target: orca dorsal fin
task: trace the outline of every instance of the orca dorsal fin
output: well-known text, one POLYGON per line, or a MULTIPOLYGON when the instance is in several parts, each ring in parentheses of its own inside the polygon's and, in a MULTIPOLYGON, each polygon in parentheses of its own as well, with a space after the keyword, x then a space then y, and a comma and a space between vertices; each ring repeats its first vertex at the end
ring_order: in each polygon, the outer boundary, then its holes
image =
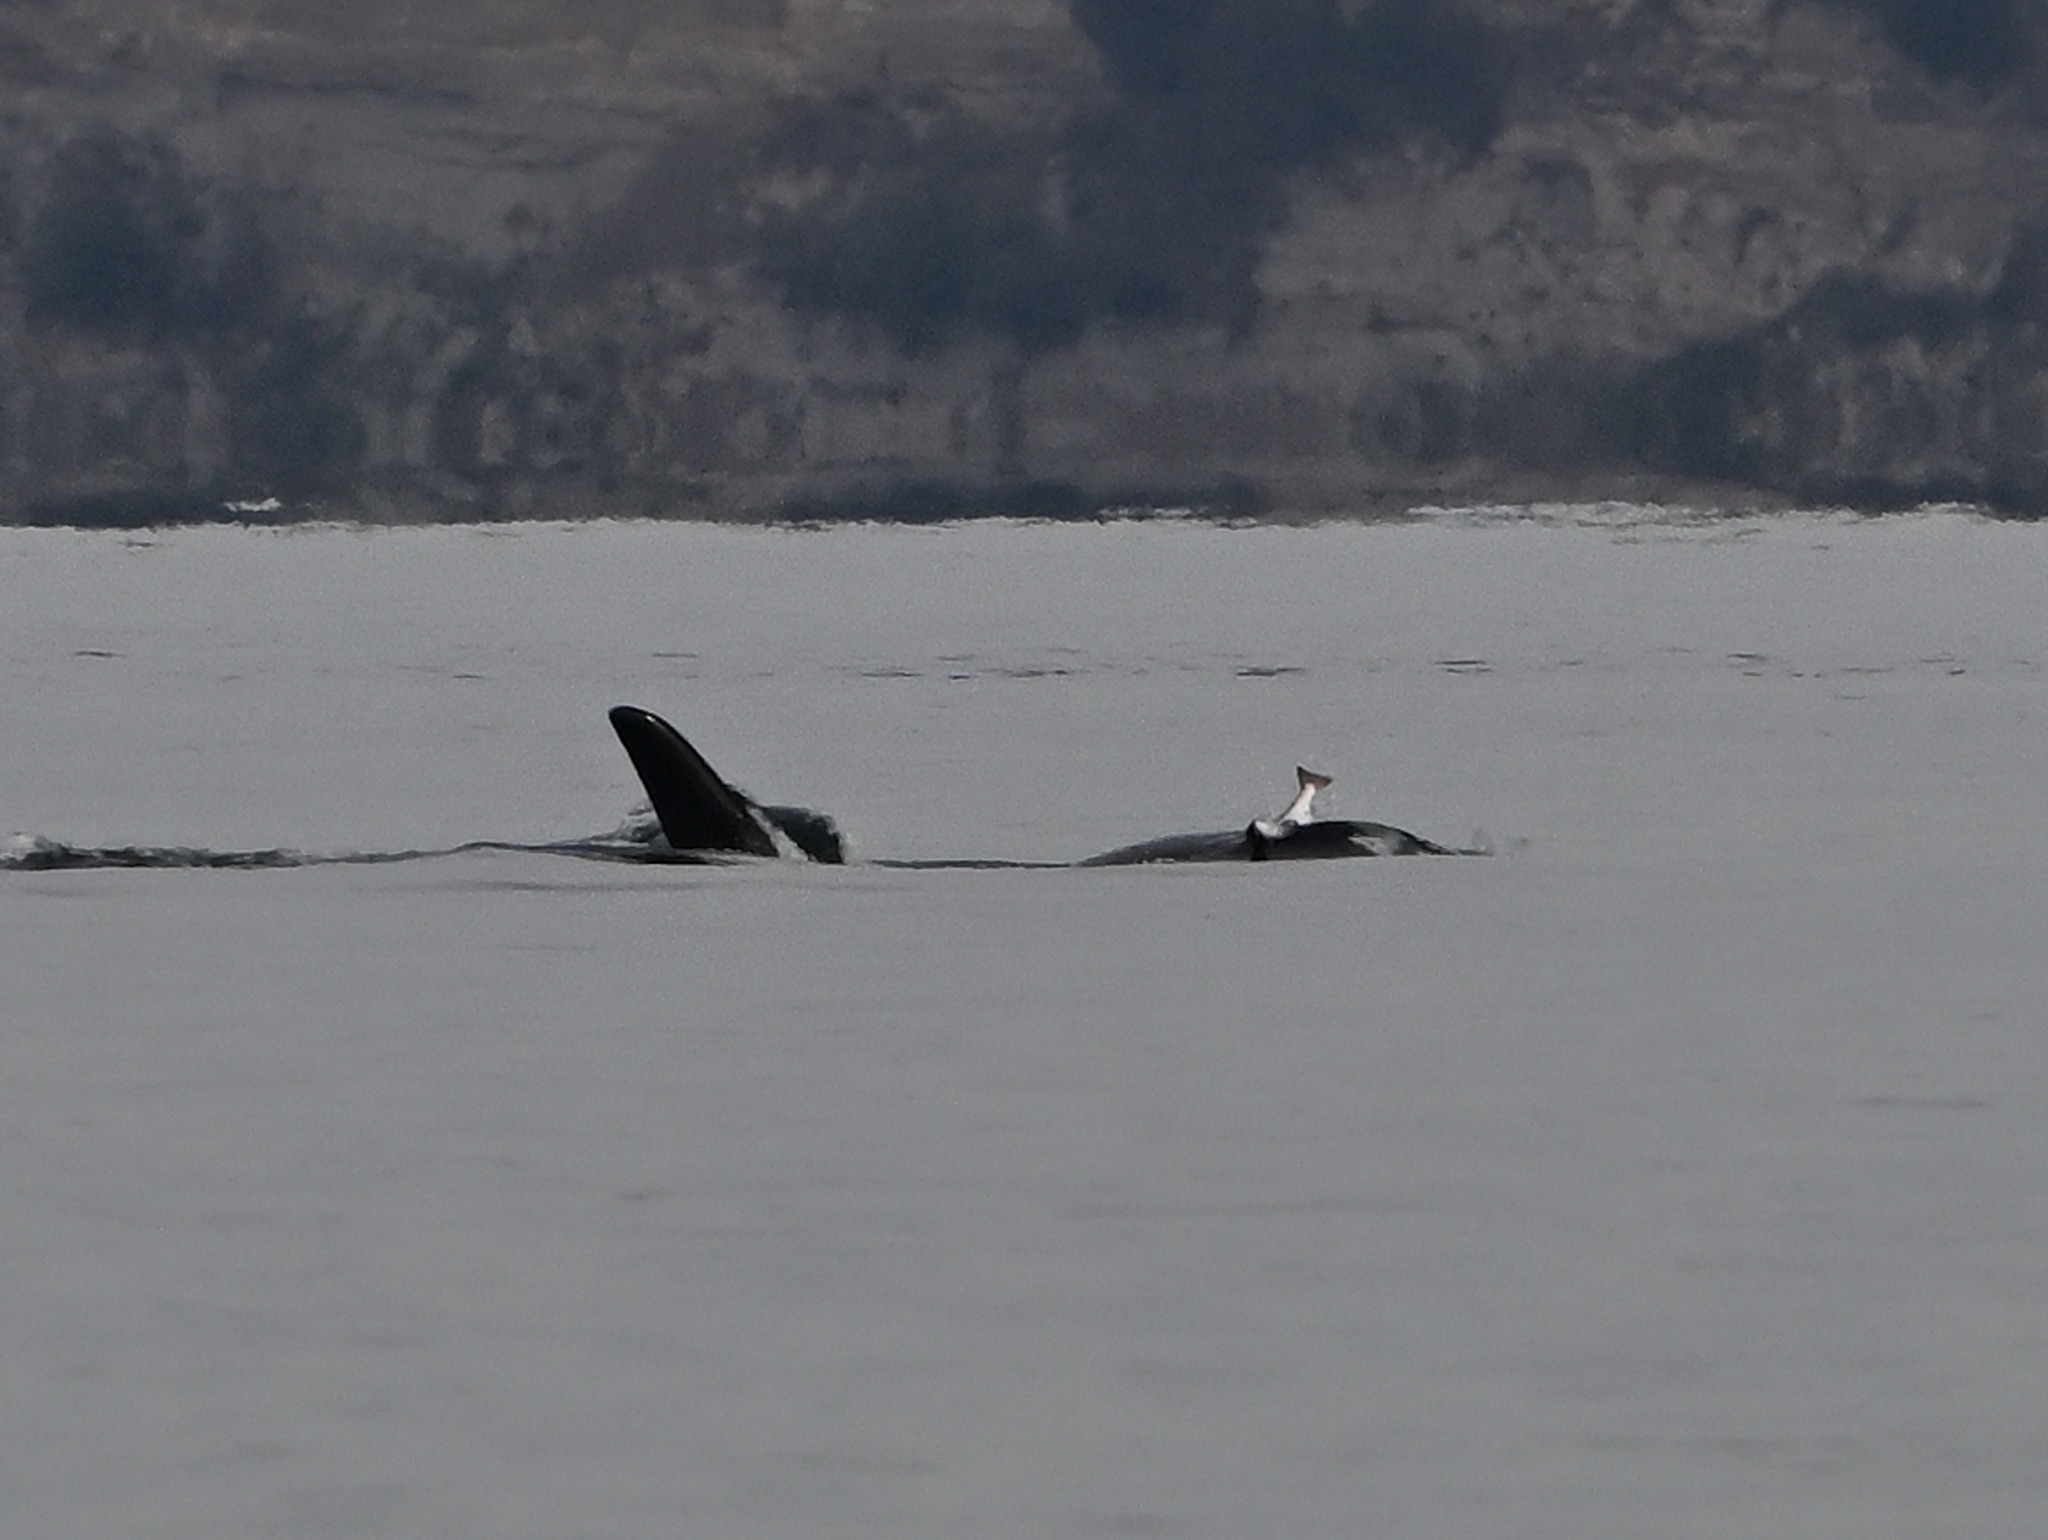
POLYGON ((730 851, 769 857, 779 854, 773 839, 747 798, 723 780, 694 747, 667 721, 641 708, 623 705, 612 708, 608 716, 644 787, 670 846, 679 851, 730 851))
POLYGON ((1314 802, 1318 793, 1331 785, 1331 778, 1297 766, 1298 791, 1294 799, 1275 822, 1282 827, 1295 827, 1313 822, 1315 818, 1314 802))

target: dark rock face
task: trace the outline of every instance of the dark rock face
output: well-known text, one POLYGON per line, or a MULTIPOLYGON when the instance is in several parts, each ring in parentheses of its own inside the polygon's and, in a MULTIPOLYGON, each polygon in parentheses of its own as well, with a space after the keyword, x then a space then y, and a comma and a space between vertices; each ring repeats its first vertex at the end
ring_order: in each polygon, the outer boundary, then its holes
POLYGON ((1935 501, 1969 501, 2032 517, 2048 512, 2048 435, 2041 384, 2048 381, 2048 351, 2027 312, 2048 297, 2031 254, 2036 240, 2022 235, 2000 283, 1987 294, 1955 290, 1899 291, 1866 277, 1838 273, 1820 282, 1779 318, 1745 333, 1682 351, 1641 371, 1637 443, 1646 457, 1674 471, 1784 489, 1803 501, 1884 507, 1935 501))
POLYGON ((1465 0, 585 0, 384 0, 346 8, 287 0, 201 0, 165 18, 145 0, 0 5, 0 425, 0 519, 119 523, 216 516, 228 500, 284 517, 951 516, 980 510, 1086 516, 1106 506, 1200 506, 1235 513, 1366 511, 1448 499, 1650 496, 1882 505, 1955 498, 2031 515, 2048 506, 2048 23, 2023 0, 1465 0))

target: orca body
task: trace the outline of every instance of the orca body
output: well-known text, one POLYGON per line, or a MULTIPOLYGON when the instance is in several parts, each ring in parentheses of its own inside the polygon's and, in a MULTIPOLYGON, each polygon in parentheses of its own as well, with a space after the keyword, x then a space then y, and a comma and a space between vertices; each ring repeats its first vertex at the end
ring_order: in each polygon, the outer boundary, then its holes
POLYGON ((1075 863, 1083 867, 1138 865, 1161 863, 1304 860, 1431 854, 1467 854, 1471 852, 1443 847, 1404 830, 1376 822, 1329 819, 1269 835, 1257 821, 1240 831, 1170 836, 1108 851, 1075 863))
MULTIPOLYGON (((646 790, 669 849, 680 859, 796 854, 821 863, 842 864, 845 859, 843 842, 831 818, 809 809, 760 805, 724 780, 671 724, 642 708, 623 705, 612 708, 609 718, 646 790)), ((1242 830, 1167 836, 1116 849, 1070 864, 1081 867, 1481 853, 1443 847, 1399 828, 1372 822, 1318 819, 1313 809, 1315 795, 1330 784, 1329 779, 1298 767, 1298 794, 1280 818, 1255 820, 1242 830)), ((1037 866, 1049 863, 969 860, 880 862, 914 868, 1037 866)))
POLYGON ((1332 784, 1329 778, 1297 766, 1298 794, 1277 820, 1256 819, 1241 832, 1171 836, 1113 850, 1077 863, 1082 866, 1142 865, 1166 862, 1290 860, 1457 853, 1402 830, 1374 822, 1318 819, 1313 805, 1317 794, 1332 784))

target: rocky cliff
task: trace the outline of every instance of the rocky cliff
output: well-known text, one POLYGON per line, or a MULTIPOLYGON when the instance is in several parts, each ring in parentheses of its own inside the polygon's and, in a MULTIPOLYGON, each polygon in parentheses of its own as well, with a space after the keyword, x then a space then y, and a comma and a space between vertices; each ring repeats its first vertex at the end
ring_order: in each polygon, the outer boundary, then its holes
POLYGON ((936 515, 975 509, 1085 513, 1112 504, 1194 504, 1278 515, 1480 500, 1662 496, 1729 502, 1971 500, 2030 515, 2048 506, 2048 30, 2027 0, 1356 0, 374 0, 0 0, 0 519, 99 522, 214 516, 229 502, 296 517, 936 515))

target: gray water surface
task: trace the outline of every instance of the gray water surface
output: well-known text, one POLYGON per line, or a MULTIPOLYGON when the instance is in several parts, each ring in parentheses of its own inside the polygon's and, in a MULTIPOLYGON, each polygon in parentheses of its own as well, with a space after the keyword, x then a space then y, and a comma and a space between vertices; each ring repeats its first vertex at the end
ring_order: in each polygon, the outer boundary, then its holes
POLYGON ((1095 871, 635 867, 512 851, 280 870, 0 871, 0 1522, 34 1536, 921 1537, 2035 1537, 2048 1507, 2048 996, 2039 764, 2047 709, 2043 533, 1946 514, 1737 524, 1610 508, 1300 530, 1006 525, 799 532, 661 525, 107 535, 0 530, 0 823, 17 841, 359 853, 613 830, 639 795, 603 717, 616 700, 661 710, 755 795, 827 807, 868 857, 1050 860, 1277 811, 1302 762, 1334 775, 1330 811, 1495 846, 1497 857, 1095 871))

